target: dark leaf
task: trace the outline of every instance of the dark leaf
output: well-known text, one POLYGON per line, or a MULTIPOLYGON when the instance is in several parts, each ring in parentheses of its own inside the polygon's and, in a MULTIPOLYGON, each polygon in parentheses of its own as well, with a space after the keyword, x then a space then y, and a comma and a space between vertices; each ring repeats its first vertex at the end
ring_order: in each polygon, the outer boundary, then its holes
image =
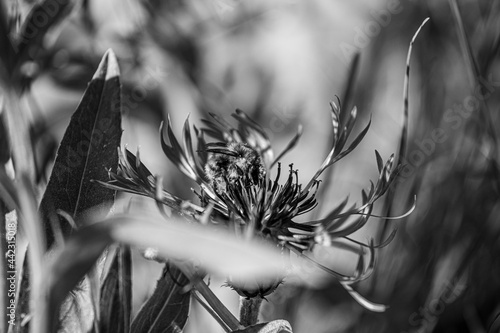
POLYGON ((7 10, 6 5, 3 1, 0 5, 0 68, 1 68, 0 72, 4 70, 6 71, 10 70, 11 66, 11 62, 13 58, 14 54, 14 50, 9 36, 8 11, 7 10))
POLYGON ((142 307, 133 321, 131 328, 132 333, 150 332, 167 333, 174 333, 181 332, 187 320, 188 316, 190 300, 190 292, 183 291, 183 287, 188 283, 188 279, 174 265, 166 264, 163 271, 162 276, 158 281, 156 288, 153 294, 142 307))
POLYGON ((113 258, 111 266, 101 287, 100 308, 100 326, 99 333, 128 333, 130 326, 131 304, 132 295, 131 294, 131 255, 130 248, 126 246, 122 246, 117 248, 113 258))
POLYGON ((9 139, 7 130, 6 125, 6 120, 3 112, 0 112, 0 166, 6 163, 10 159, 10 155, 11 155, 9 139))
POLYGON ((167 156, 183 173, 187 175, 192 179, 198 182, 201 181, 199 177, 196 173, 185 154, 175 136, 172 130, 171 125, 170 116, 167 121, 167 133, 169 145, 165 139, 163 131, 163 122, 160 127, 161 139, 161 145, 164 152, 167 156))
MULTIPOLYGON (((79 226, 82 213, 91 208, 100 207, 106 211, 114 199, 115 191, 104 188, 92 180, 108 181, 108 169, 116 173, 118 162, 118 154, 117 149, 120 145, 121 134, 120 93, 120 85, 118 64, 114 54, 110 49, 104 56, 79 105, 73 116, 59 147, 56 159, 49 182, 40 205, 40 209, 45 227, 48 247, 54 242, 54 235, 48 219, 53 216, 54 210, 62 210, 70 214, 79 226)), ((60 220, 60 228, 65 237, 71 232, 71 228, 66 221, 60 220)))
POLYGON ((406 68, 403 87, 404 91, 403 102, 403 122, 400 140, 399 144, 398 159, 399 163, 398 164, 402 162, 406 155, 408 136, 409 105, 409 91, 410 69, 410 64, 411 56, 413 45, 419 33, 422 28, 427 22, 430 18, 426 18, 422 23, 415 33, 410 43, 408 50, 406 62, 406 68))
MULTIPOLYGON (((114 199, 115 191, 104 188, 92 180, 108 181, 108 169, 117 172, 118 158, 117 148, 120 144, 121 133, 120 92, 119 72, 117 60, 113 52, 109 50, 104 56, 78 107, 72 117, 59 148, 54 166, 46 189, 39 207, 46 239, 46 247, 50 248, 55 241, 56 235, 61 234, 65 237, 69 236, 72 228, 65 219, 57 217, 56 211, 61 210, 69 214, 76 222, 78 227, 85 217, 83 213, 91 208, 98 209, 106 213, 114 199)), ((27 262, 25 259, 18 304, 17 313, 29 313, 28 305, 29 293, 29 272, 27 262)), ((66 291, 62 285, 57 285, 58 294, 65 295, 73 288, 79 280, 73 283, 70 278, 65 284, 72 288, 66 291)), ((56 301, 48 308, 54 311, 58 310, 61 301, 56 295, 56 301)), ((82 268, 78 267, 72 274, 77 274, 82 268)), ((15 329, 20 329, 19 324, 15 329)))
POLYGON ((74 1, 70 0, 45 0, 40 3, 35 4, 22 25, 21 30, 17 44, 17 56, 16 58, 18 66, 22 65, 26 61, 33 58, 42 47, 44 38, 49 30, 64 19, 71 11, 74 5, 74 1))
POLYGON ((377 165, 379 173, 381 172, 384 165, 383 160, 382 158, 377 150, 375 150, 377 165))

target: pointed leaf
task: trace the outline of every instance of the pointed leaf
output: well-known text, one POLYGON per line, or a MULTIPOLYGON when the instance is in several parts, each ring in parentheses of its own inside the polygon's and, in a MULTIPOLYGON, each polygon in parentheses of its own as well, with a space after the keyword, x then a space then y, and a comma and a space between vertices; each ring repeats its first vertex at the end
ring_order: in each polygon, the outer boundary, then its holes
POLYGON ((330 101, 331 113, 332 122, 333 134, 333 141, 332 148, 334 148, 335 147, 338 140, 339 129, 340 121, 340 110, 336 103, 332 101, 331 103, 330 101))
POLYGON ((381 172, 384 165, 383 160, 381 156, 377 150, 375 150, 377 165, 379 173, 381 172))
POLYGON ((415 33, 412 38, 409 46, 406 61, 406 68, 403 87, 404 88, 403 97, 403 121, 400 141, 399 145, 398 158, 400 164, 406 156, 407 145, 408 137, 408 131, 409 109, 409 90, 410 68, 410 64, 411 56, 413 45, 417 37, 424 25, 429 21, 429 17, 424 20, 415 33))
POLYGON ((156 288, 153 294, 142 307, 132 323, 131 330, 132 333, 148 332, 155 333, 174 333, 181 332, 187 320, 188 316, 190 301, 190 293, 183 290, 183 288, 189 281, 179 269, 172 265, 166 263, 161 277, 158 281, 156 288))
MULTIPOLYGON (((93 180, 108 181, 108 169, 116 173, 118 162, 118 154, 117 149, 120 145, 121 132, 120 93, 119 67, 113 51, 109 50, 104 56, 80 103, 72 117, 58 150, 55 164, 41 203, 40 208, 45 226, 48 248, 54 241, 54 236, 48 221, 53 214, 54 210, 62 210, 70 214, 75 220, 78 226, 83 212, 91 208, 99 206, 105 210, 109 209, 115 195, 115 191, 104 188, 93 180)), ((66 221, 60 220, 60 228, 64 236, 68 235, 72 230, 66 221)))

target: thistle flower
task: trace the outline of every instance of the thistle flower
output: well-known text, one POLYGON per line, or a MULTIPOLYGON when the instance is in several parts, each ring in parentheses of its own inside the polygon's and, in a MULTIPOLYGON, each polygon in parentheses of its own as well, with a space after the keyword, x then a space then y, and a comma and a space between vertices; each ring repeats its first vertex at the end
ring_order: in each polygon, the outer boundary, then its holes
MULTIPOLYGON (((324 218, 305 222, 296 220, 302 215, 314 209, 318 204, 316 196, 320 183, 319 178, 323 172, 351 152, 361 141, 369 129, 370 121, 346 149, 345 147, 358 113, 355 107, 348 114, 341 112, 340 103, 331 102, 330 106, 333 130, 333 140, 330 152, 316 173, 305 186, 299 183, 297 171, 291 163, 286 171, 278 160, 297 144, 302 132, 301 127, 283 151, 275 157, 268 137, 262 127, 252 120, 240 109, 231 116, 236 120, 236 127, 218 115, 210 114, 210 119, 203 120, 204 128, 192 127, 197 141, 195 149, 189 118, 185 122, 182 138, 182 146, 174 135, 169 118, 166 128, 166 137, 162 126, 160 130, 162 147, 165 154, 183 173, 198 184, 199 190, 193 190, 199 200, 199 204, 184 200, 162 189, 161 184, 141 162, 139 158, 128 151, 120 154, 119 174, 110 174, 111 180, 106 186, 116 189, 154 198, 160 204, 166 205, 176 212, 205 223, 211 222, 224 225, 247 237, 259 237, 275 244, 287 255, 291 251, 301 256, 313 260, 307 255, 316 246, 346 246, 359 255, 358 265, 352 276, 344 275, 318 264, 323 269, 334 275, 354 298, 363 305, 373 310, 384 310, 382 306, 367 301, 353 290, 352 284, 367 278, 373 269, 375 245, 362 243, 349 238, 351 234, 363 227, 371 215, 373 205, 387 190, 396 177, 401 165, 394 166, 394 154, 384 163, 377 151, 376 156, 380 174, 376 183, 371 183, 368 191, 362 191, 362 205, 347 208, 347 199, 337 206, 324 218), (370 258, 365 265, 366 252, 370 258)), ((269 285, 256 285, 246 288, 235 288, 239 294, 246 297, 265 296, 274 290, 282 281, 281 277, 269 285)), ((385 243, 377 246, 383 246, 393 238, 394 232, 385 243)), ((232 286, 231 279, 227 283, 232 286)))

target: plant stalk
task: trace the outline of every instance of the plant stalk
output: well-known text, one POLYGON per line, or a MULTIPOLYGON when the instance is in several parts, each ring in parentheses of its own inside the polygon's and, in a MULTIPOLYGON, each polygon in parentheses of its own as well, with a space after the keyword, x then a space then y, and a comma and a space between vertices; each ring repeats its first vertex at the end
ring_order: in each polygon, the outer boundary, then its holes
POLYGON ((258 322, 258 317, 263 298, 259 297, 249 298, 241 297, 240 304, 240 323, 245 327, 249 326, 254 325, 258 322))

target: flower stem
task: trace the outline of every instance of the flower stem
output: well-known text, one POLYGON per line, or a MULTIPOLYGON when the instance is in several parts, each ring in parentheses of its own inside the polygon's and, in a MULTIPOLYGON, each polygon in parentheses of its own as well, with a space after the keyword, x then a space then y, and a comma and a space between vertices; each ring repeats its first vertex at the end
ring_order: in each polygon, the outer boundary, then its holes
POLYGON ((258 317, 260 309, 263 299, 260 297, 256 297, 248 299, 248 298, 241 297, 240 306, 240 323, 245 327, 256 324, 258 321, 258 317))

